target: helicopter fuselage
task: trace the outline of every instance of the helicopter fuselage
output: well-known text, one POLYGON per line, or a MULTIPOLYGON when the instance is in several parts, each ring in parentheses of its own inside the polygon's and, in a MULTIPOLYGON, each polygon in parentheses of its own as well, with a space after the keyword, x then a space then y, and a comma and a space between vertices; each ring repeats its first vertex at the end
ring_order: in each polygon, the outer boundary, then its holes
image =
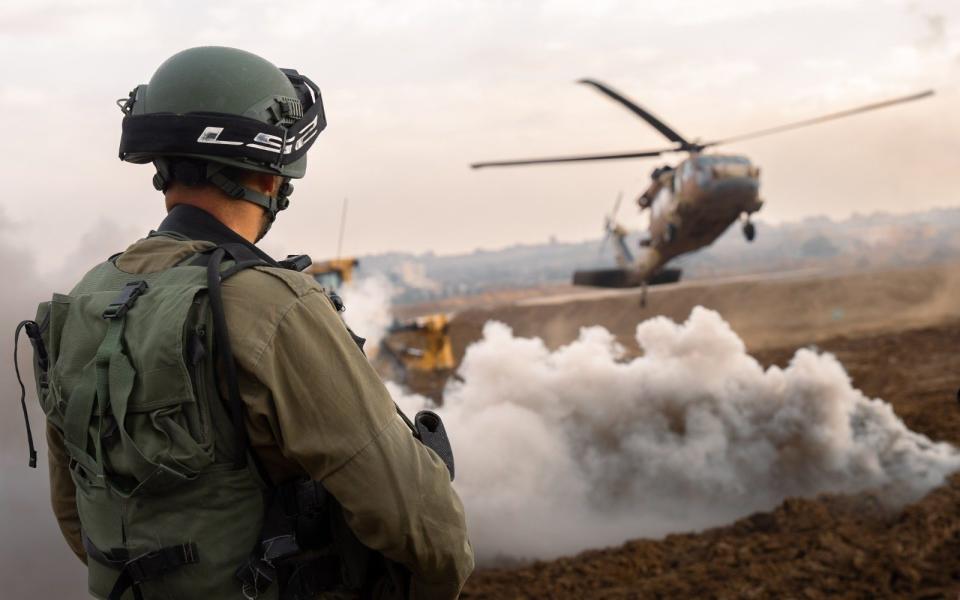
MULTIPOLYGON (((661 264, 677 256, 710 245, 733 223, 745 215, 749 215, 759 210, 763 203, 759 196, 759 170, 746 157, 733 155, 710 155, 696 154, 683 161, 675 168, 662 173, 650 186, 655 189, 651 204, 648 246, 657 251, 661 264)), ((640 200, 642 206, 644 196, 654 190, 649 189, 640 200)))

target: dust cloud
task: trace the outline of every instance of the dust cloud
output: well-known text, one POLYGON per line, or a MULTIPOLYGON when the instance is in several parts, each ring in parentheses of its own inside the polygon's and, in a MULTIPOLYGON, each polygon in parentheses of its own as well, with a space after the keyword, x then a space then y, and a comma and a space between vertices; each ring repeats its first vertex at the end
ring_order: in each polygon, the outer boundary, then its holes
POLYGON ((372 276, 356 280, 344 285, 339 292, 346 309, 343 314, 343 319, 355 333, 366 339, 365 349, 369 352, 375 352, 393 321, 390 305, 390 301, 395 292, 394 288, 384 276, 372 276))
MULTIPOLYGON (((481 340, 469 347, 458 373, 463 380, 447 386, 440 412, 453 441, 458 475, 456 486, 465 503, 472 540, 482 563, 502 558, 546 558, 641 537, 655 537, 724 524, 758 510, 772 509, 787 497, 878 490, 894 504, 917 499, 960 467, 960 452, 909 430, 885 401, 867 398, 853 386, 841 364, 831 355, 800 349, 786 368, 764 368, 746 353, 745 345, 718 313, 699 307, 680 325, 660 316, 638 324, 635 335, 644 355, 627 360, 611 333, 600 327, 583 328, 577 341, 551 352, 540 339, 517 338, 503 323, 487 322, 481 340)), ((408 395, 391 385, 400 406, 412 413, 428 403, 424 398, 408 395)))
MULTIPOLYGON (((44 428, 44 418, 33 391, 30 344, 24 336, 20 345, 20 365, 27 391, 27 404, 38 452, 38 469, 28 469, 27 441, 19 400, 20 392, 13 370, 13 334, 18 321, 34 318, 37 304, 48 299, 52 292, 70 290, 64 272, 39 273, 34 256, 38 249, 12 245, 7 236, 0 235, 0 251, 4 258, 0 266, 0 278, 5 284, 0 298, 0 326, 6 343, 0 343, 0 384, 5 396, 0 409, 0 539, 3 543, 0 553, 0 580, 4 581, 3 598, 60 598, 66 600, 86 597, 85 569, 68 549, 60 534, 49 505, 44 428)), ((117 248, 112 246, 115 230, 110 227, 107 235, 87 236, 69 257, 97 254, 101 261, 117 248)), ((4 233, 16 226, 0 211, 0 234, 4 233)), ((73 279, 78 279, 83 271, 73 272, 73 279)), ((81 265, 87 269, 93 263, 81 265)))

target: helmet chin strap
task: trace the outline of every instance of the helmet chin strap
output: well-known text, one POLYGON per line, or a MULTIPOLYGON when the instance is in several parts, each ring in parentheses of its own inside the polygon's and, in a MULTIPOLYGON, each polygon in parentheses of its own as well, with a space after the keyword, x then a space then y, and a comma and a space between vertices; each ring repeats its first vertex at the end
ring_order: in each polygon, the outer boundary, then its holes
POLYGON ((289 207, 289 196, 294 190, 289 178, 284 177, 276 196, 270 196, 227 177, 223 172, 225 166, 214 163, 207 163, 192 161, 175 161, 159 158, 153 161, 157 171, 153 179, 153 185, 159 191, 165 191, 172 181, 180 181, 187 185, 196 185, 206 182, 215 186, 231 198, 247 201, 262 207, 267 213, 268 223, 261 236, 266 234, 279 212, 289 207))

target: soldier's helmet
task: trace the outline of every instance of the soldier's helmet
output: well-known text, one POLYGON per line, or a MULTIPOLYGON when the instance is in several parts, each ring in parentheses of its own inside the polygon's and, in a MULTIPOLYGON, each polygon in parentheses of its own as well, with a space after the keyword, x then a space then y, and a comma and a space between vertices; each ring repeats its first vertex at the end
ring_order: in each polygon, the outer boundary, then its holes
POLYGON ((152 162, 157 168, 153 186, 162 191, 175 179, 191 185, 205 182, 215 185, 232 197, 253 202, 265 207, 271 220, 290 203, 287 198, 292 189, 288 179, 304 177, 306 169, 306 154, 326 124, 320 90, 311 80, 292 69, 281 69, 261 57, 242 50, 224 47, 198 47, 181 51, 164 62, 156 71, 148 83, 139 85, 117 103, 124 114, 119 152, 121 160, 140 164, 152 162), (235 174, 238 169, 274 174, 284 178, 284 185, 276 198, 271 198, 238 182, 235 174))

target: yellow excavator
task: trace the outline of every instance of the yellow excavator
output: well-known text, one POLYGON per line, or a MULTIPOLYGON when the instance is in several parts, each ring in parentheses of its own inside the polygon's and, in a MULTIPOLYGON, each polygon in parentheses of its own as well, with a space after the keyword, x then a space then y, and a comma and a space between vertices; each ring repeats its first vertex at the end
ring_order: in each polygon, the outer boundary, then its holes
POLYGON ((401 321, 395 321, 382 341, 376 359, 376 367, 383 377, 400 382, 416 392, 430 396, 438 395, 443 385, 456 366, 449 330, 450 316, 443 313, 437 313, 401 321))
POLYGON ((329 291, 336 291, 341 288, 344 284, 350 283, 353 279, 354 269, 358 266, 359 262, 356 258, 348 257, 343 258, 339 258, 313 263, 305 272, 309 274, 322 286, 329 291))

